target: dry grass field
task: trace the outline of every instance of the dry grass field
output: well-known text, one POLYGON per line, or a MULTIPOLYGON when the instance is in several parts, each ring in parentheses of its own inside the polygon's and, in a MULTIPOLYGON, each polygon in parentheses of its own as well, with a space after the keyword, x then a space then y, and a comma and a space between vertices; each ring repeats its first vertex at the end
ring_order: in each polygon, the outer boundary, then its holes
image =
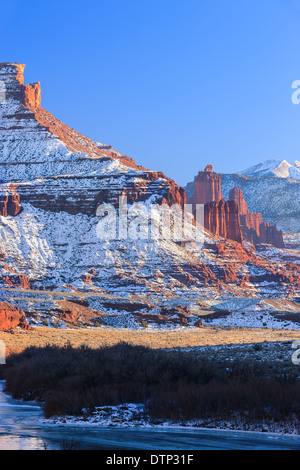
POLYGON ((165 348, 180 348, 224 345, 237 345, 268 342, 271 343, 298 340, 300 339, 300 332, 296 330, 286 330, 259 328, 250 328, 238 327, 240 328, 226 327, 207 326, 204 328, 185 328, 174 330, 165 330, 143 329, 137 330, 108 328, 108 327, 77 329, 60 329, 41 327, 36 327, 29 331, 18 330, 15 334, 0 332, 0 340, 4 342, 6 346, 7 355, 13 352, 20 352, 30 345, 35 346, 42 347, 48 344, 52 345, 63 346, 69 343, 75 347, 86 345, 92 348, 97 348, 100 346, 113 345, 123 341, 135 345, 143 345, 154 349, 165 348))

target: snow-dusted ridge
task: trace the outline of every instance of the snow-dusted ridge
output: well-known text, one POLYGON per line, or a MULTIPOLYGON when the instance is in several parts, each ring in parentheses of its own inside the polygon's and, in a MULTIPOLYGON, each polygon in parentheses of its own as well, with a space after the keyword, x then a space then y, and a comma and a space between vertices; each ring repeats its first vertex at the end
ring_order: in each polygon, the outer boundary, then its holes
MULTIPOLYGON (((0 298, 22 307, 32 323, 39 324, 38 316, 56 313, 58 320, 65 325, 62 315, 72 316, 74 312, 63 293, 83 294, 86 306, 82 307, 81 315, 99 315, 102 324, 115 327, 136 325, 160 315, 164 325, 180 320, 186 325, 193 325, 202 311, 201 300, 238 299, 245 296, 256 299, 273 297, 294 299, 299 294, 297 265, 287 266, 280 251, 266 246, 264 253, 256 253, 251 249, 206 232, 203 246, 193 242, 192 238, 179 242, 173 239, 123 239, 104 240, 97 237, 96 228, 98 220, 96 213, 97 206, 103 203, 113 204, 117 211, 120 197, 128 198, 128 204, 140 203, 147 207, 151 204, 172 203, 184 204, 186 194, 184 190, 161 172, 148 170, 136 164, 133 160, 108 146, 93 141, 66 126, 41 107, 37 99, 32 99, 32 90, 38 91, 38 87, 23 85, 22 76, 24 67, 17 64, 0 64, 0 80, 4 80, 7 86, 7 101, 0 105, 0 194, 5 204, 11 185, 19 193, 22 210, 0 217, 0 298), (180 305, 196 312, 194 316, 184 311, 179 318, 172 311, 180 305), (20 277, 27 282, 27 289, 18 290, 20 277), (135 301, 138 296, 143 296, 142 306, 135 301), (168 308, 167 314, 161 315, 163 306, 168 308), (226 252, 218 249, 220 243, 226 252), (112 301, 109 296, 119 298, 112 301)), ((291 247, 290 257, 296 258, 295 249, 291 247)), ((197 225, 196 229, 202 235, 203 229, 197 225)))
POLYGON ((270 159, 258 164, 240 172, 240 174, 250 177, 268 177, 289 178, 297 180, 300 180, 300 163, 296 160, 293 165, 285 160, 273 159, 275 160, 270 159))

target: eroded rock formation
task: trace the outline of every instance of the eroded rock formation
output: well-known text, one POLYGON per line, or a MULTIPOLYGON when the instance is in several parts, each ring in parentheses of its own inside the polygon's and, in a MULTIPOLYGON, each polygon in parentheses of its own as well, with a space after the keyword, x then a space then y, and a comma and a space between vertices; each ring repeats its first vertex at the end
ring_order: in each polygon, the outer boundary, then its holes
POLYGON ((221 186, 221 179, 218 174, 213 171, 212 165, 207 165, 204 171, 199 172, 194 181, 194 191, 192 196, 189 200, 189 203, 193 205, 193 211, 195 211, 197 204, 204 204, 204 225, 206 229, 213 233, 222 237, 242 243, 243 241, 239 215, 238 205, 233 201, 225 201, 222 195, 221 186))
POLYGON ((194 183, 193 195, 189 199, 189 203, 193 204, 193 210, 195 211, 196 204, 204 204, 204 225, 207 230, 216 235, 242 243, 243 239, 251 242, 254 244, 270 244, 280 248, 284 247, 283 236, 281 231, 277 230, 276 225, 272 225, 263 221, 262 215, 259 213, 249 212, 247 203, 244 198, 242 190, 236 186, 229 192, 229 200, 226 202, 222 195, 221 184, 221 179, 219 175, 213 171, 212 165, 208 165, 203 172, 201 170, 195 178, 194 183))
POLYGON ((7 275, 3 277, 3 281, 4 285, 12 287, 20 288, 25 289, 30 289, 31 285, 30 283, 30 279, 25 275, 7 275))
MULTIPOLYGON (((0 79, 6 86, 6 101, 1 107, 0 138, 8 143, 1 162, 1 177, 6 181, 14 182, 23 203, 29 203, 42 210, 57 212, 66 212, 73 215, 78 214, 95 215, 98 204, 107 203, 118 206, 120 196, 127 197, 128 204, 145 201, 151 197, 153 203, 179 204, 183 206, 186 201, 185 190, 159 171, 150 171, 136 164, 132 158, 113 150, 112 146, 99 143, 83 135, 61 122, 41 106, 41 88, 39 82, 31 85, 25 85, 23 75, 24 65, 3 62, 0 66, 0 79)), ((13 206, 14 201, 2 201, 3 214, 6 210, 5 205, 13 206)), ((16 213, 19 200, 15 202, 16 208, 11 207, 10 212, 16 213)), ((3 190, 8 191, 7 185, 3 185, 3 190)))
MULTIPOLYGON (((91 140, 62 123, 41 107, 40 84, 24 85, 23 74, 24 66, 17 64, 0 64, 0 80, 5 82, 7 101, 0 103, 1 189, 3 196, 1 213, 14 218, 1 218, 0 237, 1 298, 18 306, 34 324, 41 324, 45 316, 51 316, 61 323, 92 325, 99 323, 116 327, 134 327, 142 320, 151 321, 157 319, 164 324, 174 323, 188 325, 196 320, 185 309, 195 298, 271 296, 296 296, 300 283, 300 273, 296 264, 287 263, 284 250, 273 250, 269 245, 263 254, 242 243, 240 216, 237 201, 226 201, 222 196, 220 178, 209 165, 197 176, 194 203, 205 204, 205 223, 207 229, 203 246, 195 242, 176 241, 172 239, 136 240, 132 237, 105 239, 97 237, 96 229, 99 219, 95 212, 99 204, 108 203, 118 208, 120 198, 130 204, 136 202, 147 208, 152 204, 184 205, 187 193, 179 185, 159 171, 151 171, 136 164, 133 159, 116 151, 110 146, 91 140), (71 303, 70 299, 79 297, 78 306, 71 303)), ((257 229, 259 218, 248 215, 250 225, 257 229)), ((268 238, 268 229, 259 223, 260 235, 268 238)))
POLYGON ((27 330, 31 329, 27 322, 24 312, 17 307, 10 304, 6 302, 0 302, 0 331, 10 331, 17 327, 27 330))
POLYGON ((236 186, 229 192, 229 200, 234 201, 238 204, 240 217, 240 221, 244 238, 255 244, 271 244, 276 247, 284 248, 283 236, 281 231, 277 230, 276 225, 272 225, 263 221, 262 214, 248 211, 248 205, 244 198, 243 191, 236 186))
POLYGON ((10 216, 16 216, 22 211, 22 207, 20 201, 20 195, 17 191, 16 186, 10 183, 4 190, 0 191, 0 215, 5 217, 10 216))
POLYGON ((41 91, 40 82, 36 82, 38 83, 28 85, 24 85, 23 92, 23 102, 24 106, 30 110, 34 111, 40 108, 41 102, 41 91))
POLYGON ((243 239, 241 230, 239 214, 238 204, 233 201, 225 201, 223 198, 218 201, 213 202, 205 204, 204 211, 204 224, 205 228, 214 234, 218 235, 227 239, 233 240, 242 243, 243 239))
POLYGON ((207 165, 204 171, 199 171, 198 175, 194 178, 194 193, 191 199, 190 198, 190 203, 195 204, 205 204, 213 202, 218 202, 222 199, 221 184, 221 179, 217 173, 213 172, 213 168, 212 165, 207 165))

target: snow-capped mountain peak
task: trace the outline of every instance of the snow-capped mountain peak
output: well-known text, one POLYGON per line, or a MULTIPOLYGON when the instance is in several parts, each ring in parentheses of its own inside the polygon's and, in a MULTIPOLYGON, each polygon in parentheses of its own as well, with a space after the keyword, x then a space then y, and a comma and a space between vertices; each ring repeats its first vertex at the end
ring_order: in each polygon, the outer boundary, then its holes
POLYGON ((241 174, 246 176, 253 177, 270 177, 287 178, 291 178, 296 180, 300 180, 300 162, 296 160, 293 165, 288 162, 289 161, 284 160, 274 159, 270 159, 249 168, 241 172, 241 174))

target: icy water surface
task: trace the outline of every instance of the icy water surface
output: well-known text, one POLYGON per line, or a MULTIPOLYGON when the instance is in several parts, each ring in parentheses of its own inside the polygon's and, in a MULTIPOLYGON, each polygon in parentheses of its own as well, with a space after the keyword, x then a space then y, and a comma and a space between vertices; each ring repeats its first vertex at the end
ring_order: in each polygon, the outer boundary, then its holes
POLYGON ((3 393, 4 382, 0 382, 0 450, 48 450, 73 448, 77 449, 136 450, 226 450, 251 450, 278 449, 293 450, 300 449, 300 437, 295 436, 283 436, 272 434, 206 430, 158 428, 126 428, 90 426, 73 426, 45 425, 40 420, 43 416, 42 408, 38 404, 14 400, 3 393))

